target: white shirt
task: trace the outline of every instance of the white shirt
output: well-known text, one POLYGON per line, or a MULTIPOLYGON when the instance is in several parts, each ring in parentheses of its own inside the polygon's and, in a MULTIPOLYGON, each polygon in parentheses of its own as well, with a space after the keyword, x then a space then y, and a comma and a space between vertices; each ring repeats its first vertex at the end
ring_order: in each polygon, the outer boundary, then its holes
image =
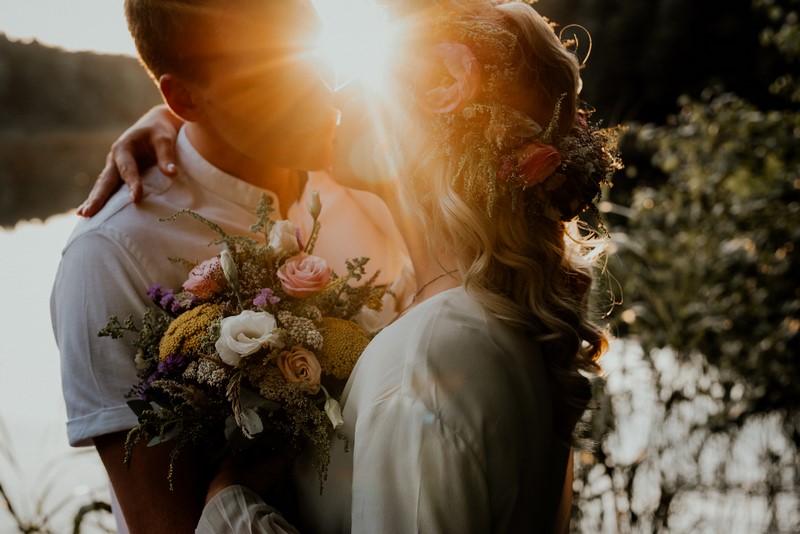
MULTIPOLYGON (((61 356, 62 384, 68 414, 67 431, 71 446, 90 445, 92 437, 132 428, 138 423, 125 398, 137 379, 130 339, 97 338, 97 332, 106 324, 109 315, 139 319, 146 308, 153 306, 145 292, 153 282, 178 290, 189 272, 186 266, 168 260, 177 257, 196 263, 216 255, 221 248, 207 246, 217 235, 196 220, 185 216, 173 222, 158 222, 184 208, 200 213, 232 234, 246 234, 255 219, 254 211, 263 192, 272 198, 276 216, 280 212, 277 196, 223 172, 209 163, 192 146, 184 130, 180 131, 176 145, 180 174, 175 178, 165 176, 154 166, 143 177, 145 196, 138 205, 131 204, 126 186, 115 194, 97 216, 79 221, 64 250, 51 297, 51 321, 61 356)), ((333 269, 343 275, 345 259, 369 256, 368 275, 380 271, 377 283, 389 283, 401 274, 407 253, 385 205, 373 195, 340 187, 325 173, 312 173, 301 200, 289 207, 289 218, 300 227, 305 240, 310 236, 311 218, 306 209, 312 190, 319 190, 322 201, 322 230, 314 254, 325 257, 333 269)), ((399 304, 387 301, 385 316, 391 318, 399 304)), ((413 283, 405 285, 405 293, 413 292, 413 283)))
MULTIPOLYGON (((550 382, 537 344, 524 334, 487 314, 462 288, 454 288, 426 300, 383 331, 370 344, 356 366, 344 393, 343 431, 350 441, 350 452, 345 452, 342 442, 333 441, 328 479, 321 497, 316 473, 302 457, 298 462, 296 475, 302 532, 336 533, 477 532, 550 532, 561 494, 568 458, 568 445, 560 443, 553 433, 550 382)), ((235 485, 214 496, 205 509, 197 532, 292 532, 272 509, 247 490, 235 485), (267 519, 279 527, 265 527, 267 519)))
POLYGON ((80 220, 65 246, 51 296, 51 319, 61 358, 62 385, 68 414, 67 431, 70 444, 74 446, 90 445, 92 437, 133 428, 137 423, 136 417, 127 405, 125 396, 138 381, 130 339, 99 338, 97 334, 112 314, 122 320, 131 314, 137 322, 147 307, 153 306, 145 293, 153 282, 179 291, 189 269, 183 264, 170 262, 168 258, 181 258, 197 263, 219 253, 220 246, 208 246, 217 234, 193 218, 184 216, 173 222, 160 222, 158 218, 170 216, 182 209, 190 209, 203 215, 231 233, 245 234, 255 219, 254 211, 263 192, 270 195, 277 210, 277 197, 217 169, 201 157, 181 129, 177 143, 179 174, 176 178, 166 177, 154 167, 143 177, 145 196, 138 205, 131 204, 126 186, 120 189, 94 218, 80 220))

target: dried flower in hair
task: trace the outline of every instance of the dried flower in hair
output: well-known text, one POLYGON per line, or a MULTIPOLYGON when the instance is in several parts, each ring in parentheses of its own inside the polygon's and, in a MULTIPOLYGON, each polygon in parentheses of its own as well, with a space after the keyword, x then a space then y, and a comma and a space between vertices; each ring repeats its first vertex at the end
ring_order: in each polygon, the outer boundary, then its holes
POLYGON ((520 175, 522 179, 522 183, 518 184, 524 188, 537 185, 543 182, 555 172, 561 164, 561 156, 556 148, 551 145, 539 143, 534 143, 517 150, 516 155, 520 175))
POLYGON ((420 105, 427 111, 431 113, 447 113, 460 110, 473 101, 477 94, 480 87, 481 77, 481 66, 470 48, 464 44, 451 42, 441 42, 431 47, 431 57, 423 70, 422 81, 424 92, 421 96, 420 105))

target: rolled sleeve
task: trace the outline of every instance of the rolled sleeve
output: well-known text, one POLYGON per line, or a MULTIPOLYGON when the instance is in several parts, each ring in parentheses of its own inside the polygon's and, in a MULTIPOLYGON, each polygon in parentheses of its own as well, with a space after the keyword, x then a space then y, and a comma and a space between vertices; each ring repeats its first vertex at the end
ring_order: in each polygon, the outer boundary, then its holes
POLYGON ((129 315, 140 318, 146 307, 146 290, 148 283, 142 270, 123 246, 111 236, 98 231, 81 234, 68 244, 63 254, 51 296, 51 316, 53 329, 60 354, 62 385, 68 416, 67 427, 68 439, 72 446, 91 445, 91 438, 105 434, 129 429, 137 424, 136 417, 127 405, 126 395, 138 381, 130 338, 111 339, 98 337, 97 333, 107 322, 110 315, 116 315, 122 320, 129 315))

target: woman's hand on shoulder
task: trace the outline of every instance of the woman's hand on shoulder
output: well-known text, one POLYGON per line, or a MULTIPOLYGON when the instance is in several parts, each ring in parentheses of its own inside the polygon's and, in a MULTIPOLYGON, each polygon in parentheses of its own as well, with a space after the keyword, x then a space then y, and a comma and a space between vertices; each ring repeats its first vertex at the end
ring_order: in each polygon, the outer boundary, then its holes
POLYGON ((149 110, 114 142, 106 158, 106 163, 86 200, 77 210, 78 216, 91 217, 99 211, 123 182, 130 187, 132 202, 138 202, 142 196, 142 183, 140 171, 157 164, 161 171, 170 177, 177 174, 175 145, 178 131, 183 122, 164 105, 159 105, 149 110))

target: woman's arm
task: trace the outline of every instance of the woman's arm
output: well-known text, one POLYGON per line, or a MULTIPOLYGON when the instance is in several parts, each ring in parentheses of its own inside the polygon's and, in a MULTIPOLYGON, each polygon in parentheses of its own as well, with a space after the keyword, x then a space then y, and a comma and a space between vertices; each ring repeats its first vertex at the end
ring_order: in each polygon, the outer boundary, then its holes
POLYGON ((300 534, 275 508, 266 504, 257 493, 242 485, 231 485, 216 493, 205 506, 196 530, 196 534, 243 533, 274 534, 300 534))
POLYGON ((236 455, 230 455, 223 460, 209 486, 205 505, 196 532, 200 534, 215 534, 221 532, 279 534, 298 534, 297 530, 290 524, 277 508, 266 503, 288 503, 291 497, 287 492, 287 480, 294 455, 289 453, 273 452, 257 445, 236 455))
POLYGON ((173 176, 177 173, 175 149, 177 133, 184 121, 172 114, 164 104, 151 109, 122 134, 112 146, 106 158, 106 163, 86 201, 77 210, 79 216, 90 217, 97 213, 124 181, 130 188, 132 202, 138 202, 142 197, 142 188, 140 172, 156 163, 164 174, 173 176))
POLYGON ((574 466, 573 460, 574 456, 573 450, 570 449, 564 483, 562 490, 562 495, 561 499, 554 523, 554 534, 568 534, 570 530, 570 524, 572 511, 574 466))

